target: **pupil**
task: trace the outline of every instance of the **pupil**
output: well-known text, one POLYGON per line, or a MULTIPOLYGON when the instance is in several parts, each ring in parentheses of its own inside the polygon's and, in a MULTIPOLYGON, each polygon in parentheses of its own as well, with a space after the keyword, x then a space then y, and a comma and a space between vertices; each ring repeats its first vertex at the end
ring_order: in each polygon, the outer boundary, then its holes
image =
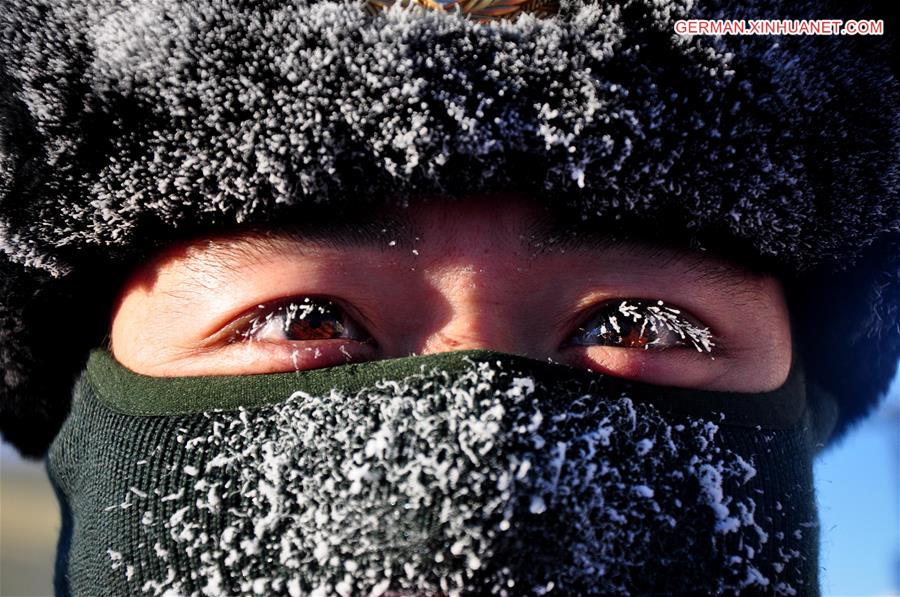
POLYGON ((637 325, 631 325, 627 334, 622 337, 622 342, 623 346, 640 348, 644 347, 650 343, 650 341, 647 337, 640 334, 640 327, 637 325))

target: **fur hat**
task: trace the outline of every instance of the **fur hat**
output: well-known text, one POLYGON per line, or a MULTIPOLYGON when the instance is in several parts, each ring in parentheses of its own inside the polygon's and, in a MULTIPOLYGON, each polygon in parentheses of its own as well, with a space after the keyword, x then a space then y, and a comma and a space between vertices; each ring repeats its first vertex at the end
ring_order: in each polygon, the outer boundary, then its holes
POLYGON ((312 206, 394 202, 513 190, 530 193, 612 233, 662 235, 687 245, 761 263, 785 280, 796 340, 812 388, 839 401, 838 434, 870 409, 885 391, 900 356, 900 199, 898 195, 898 81, 889 64, 893 40, 886 36, 678 36, 674 21, 686 18, 885 18, 886 6, 807 1, 563 0, 556 15, 481 22, 455 12, 397 5, 373 15, 356 0, 5 0, 0 12, 0 431, 26 454, 42 454, 67 412, 72 383, 91 347, 103 343, 113 294, 124 270, 166 242, 240 224, 303 216, 312 206))

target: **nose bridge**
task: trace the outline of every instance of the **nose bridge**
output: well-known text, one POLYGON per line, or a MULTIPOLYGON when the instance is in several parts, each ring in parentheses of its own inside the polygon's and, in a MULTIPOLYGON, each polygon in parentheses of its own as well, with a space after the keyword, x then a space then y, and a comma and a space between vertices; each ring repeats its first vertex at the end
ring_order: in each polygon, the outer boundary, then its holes
POLYGON ((522 354, 532 352, 519 333, 515 324, 520 306, 514 289, 515 278, 508 269, 515 273, 515 267, 504 268, 501 260, 488 258, 482 259, 464 254, 447 256, 432 267, 429 273, 429 282, 443 298, 449 308, 446 318, 435 325, 422 340, 419 352, 423 354, 458 350, 485 349, 522 354))
POLYGON ((492 209, 485 209, 480 200, 453 204, 452 210, 443 204, 436 204, 418 220, 423 239, 421 257, 425 278, 435 295, 448 308, 418 338, 416 350, 423 353, 483 348, 520 354, 533 354, 535 348, 528 345, 534 337, 521 323, 525 318, 523 287, 528 265, 529 253, 523 248, 522 235, 527 233, 538 214, 534 207, 517 199, 492 204, 492 209))

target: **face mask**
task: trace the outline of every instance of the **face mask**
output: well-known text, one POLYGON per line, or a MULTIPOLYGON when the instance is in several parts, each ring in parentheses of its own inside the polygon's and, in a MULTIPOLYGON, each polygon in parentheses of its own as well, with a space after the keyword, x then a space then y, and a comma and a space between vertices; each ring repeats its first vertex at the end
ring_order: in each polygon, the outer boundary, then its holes
POLYGON ((348 365, 296 373, 227 377, 153 378, 130 373, 104 351, 95 351, 77 384, 72 412, 51 450, 47 465, 65 510, 56 577, 59 593, 187 595, 264 594, 313 595, 723 593, 757 590, 786 595, 817 594, 817 530, 811 467, 818 427, 797 365, 779 390, 755 394, 686 390, 641 384, 504 354, 470 351, 348 365))

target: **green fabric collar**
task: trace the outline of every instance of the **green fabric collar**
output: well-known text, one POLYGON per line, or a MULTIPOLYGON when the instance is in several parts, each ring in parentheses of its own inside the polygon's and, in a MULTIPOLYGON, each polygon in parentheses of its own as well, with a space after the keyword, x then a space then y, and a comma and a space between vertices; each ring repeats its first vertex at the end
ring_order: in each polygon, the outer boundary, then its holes
POLYGON ((709 418, 714 413, 724 413, 728 424, 773 429, 790 427, 798 423, 806 409, 805 384, 802 370, 796 358, 785 384, 773 391, 756 393, 719 392, 659 386, 628 381, 559 364, 548 363, 516 355, 485 350, 459 351, 358 363, 288 373, 226 376, 155 377, 135 373, 122 365, 105 349, 96 349, 91 353, 85 374, 99 400, 107 407, 122 414, 140 416, 159 416, 259 408, 283 402, 298 390, 313 395, 327 395, 335 388, 346 394, 353 394, 384 380, 398 380, 437 369, 453 374, 465 371, 475 362, 488 362, 516 375, 528 376, 545 385, 561 382, 580 385, 580 391, 597 390, 599 395, 623 394, 637 401, 651 402, 663 411, 709 418))
POLYGON ((351 394, 385 379, 398 379, 435 368, 451 372, 464 370, 468 365, 467 361, 527 359, 484 350, 474 350, 355 363, 303 371, 269 374, 222 376, 157 377, 139 374, 123 366, 105 349, 96 349, 91 352, 87 366, 87 376, 99 399, 107 406, 123 414, 138 415, 164 415, 260 407, 282 402, 298 390, 315 395, 328 394, 334 387, 351 394))

